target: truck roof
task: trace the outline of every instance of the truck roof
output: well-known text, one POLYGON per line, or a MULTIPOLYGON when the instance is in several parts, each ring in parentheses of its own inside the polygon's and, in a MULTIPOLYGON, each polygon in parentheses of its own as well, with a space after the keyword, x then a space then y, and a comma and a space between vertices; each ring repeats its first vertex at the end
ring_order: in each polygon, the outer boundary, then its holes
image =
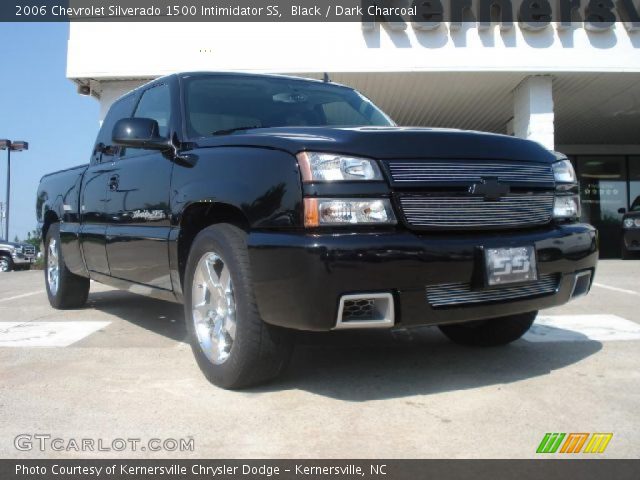
POLYGON ((149 85, 158 81, 175 77, 184 78, 184 77, 200 75, 232 76, 259 77, 267 78, 288 79, 298 81, 305 81, 319 84, 328 83, 333 86, 341 87, 353 90, 352 87, 331 81, 327 82, 323 80, 299 76, 270 73, 261 73, 225 71, 213 71, 202 70, 198 71, 192 71, 178 72, 162 76, 149 81, 143 84, 118 98, 118 100, 140 89, 144 89, 149 85))

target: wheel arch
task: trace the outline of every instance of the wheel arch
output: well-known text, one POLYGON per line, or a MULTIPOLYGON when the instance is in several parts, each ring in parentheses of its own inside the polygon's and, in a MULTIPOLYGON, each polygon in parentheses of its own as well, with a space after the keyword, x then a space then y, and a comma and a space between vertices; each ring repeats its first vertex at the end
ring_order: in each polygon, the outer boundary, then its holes
POLYGON ((177 241, 177 257, 181 288, 183 291, 184 281, 184 276, 189 253, 194 240, 198 234, 204 229, 212 225, 223 223, 231 224, 247 232, 249 231, 249 221, 244 213, 237 207, 230 204, 217 202, 194 202, 187 207, 181 215, 179 227, 179 233, 177 241))
POLYGON ((59 218, 57 214, 52 210, 47 210, 44 216, 43 221, 41 239, 43 245, 46 238, 48 231, 52 224, 59 222, 59 218))

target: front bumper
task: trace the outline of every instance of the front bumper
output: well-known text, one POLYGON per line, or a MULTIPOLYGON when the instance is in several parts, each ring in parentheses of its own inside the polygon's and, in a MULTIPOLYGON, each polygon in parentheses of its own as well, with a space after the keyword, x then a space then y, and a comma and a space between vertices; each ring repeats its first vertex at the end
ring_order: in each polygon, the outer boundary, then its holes
POLYGON ((623 230, 623 239, 625 248, 630 251, 636 251, 640 250, 640 228, 633 228, 631 229, 627 229, 623 230))
POLYGON ((503 316, 537 310, 566 303, 571 298, 576 272, 595 268, 598 254, 596 230, 588 224, 573 224, 526 231, 491 233, 478 232, 459 234, 421 234, 410 232, 385 232, 331 233, 326 234, 254 232, 247 238, 254 290, 260 315, 268 323, 294 329, 324 331, 335 328, 340 297, 345 294, 364 292, 391 292, 394 298, 396 327, 442 324, 503 316), (482 262, 478 261, 478 248, 535 245, 539 275, 558 274, 559 281, 556 293, 532 298, 506 300, 489 304, 433 308, 426 298, 426 286, 460 282, 472 282, 480 273, 482 262))
POLYGON ((12 259, 14 265, 30 265, 34 263, 35 261, 35 257, 33 256, 19 255, 14 255, 13 254, 12 259))

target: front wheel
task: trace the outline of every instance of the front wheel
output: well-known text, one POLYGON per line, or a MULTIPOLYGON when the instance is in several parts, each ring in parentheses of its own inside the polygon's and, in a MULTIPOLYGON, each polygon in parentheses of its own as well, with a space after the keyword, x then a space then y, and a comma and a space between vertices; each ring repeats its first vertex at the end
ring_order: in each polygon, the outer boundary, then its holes
POLYGON ((88 278, 83 277, 73 274, 67 267, 61 250, 60 239, 59 224, 57 223, 50 226, 45 239, 45 248, 44 257, 45 267, 44 271, 45 281, 48 299, 51 306, 57 309, 68 309, 81 307, 85 304, 88 297, 90 282, 88 278))
POLYGON ((510 343, 522 337, 530 328, 535 320, 538 311, 521 314, 485 320, 446 325, 439 326, 440 330, 451 340, 456 343, 469 346, 498 346, 510 343))
POLYGON ((278 375, 286 367, 292 351, 291 333, 286 330, 266 324, 259 315, 252 289, 245 231, 229 224, 218 224, 204 229, 196 237, 191 248, 187 262, 184 282, 185 288, 185 320, 193 353, 201 370, 212 383, 223 388, 236 389, 264 382, 278 375))
POLYGON ((0 255, 0 272, 7 272, 11 271, 13 267, 13 263, 11 257, 7 255, 0 255))

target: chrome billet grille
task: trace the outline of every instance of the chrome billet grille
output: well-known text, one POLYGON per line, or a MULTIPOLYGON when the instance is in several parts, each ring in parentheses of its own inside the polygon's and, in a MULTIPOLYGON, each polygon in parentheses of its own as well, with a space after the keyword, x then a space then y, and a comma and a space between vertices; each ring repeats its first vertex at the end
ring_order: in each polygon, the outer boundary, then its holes
POLYGON ((452 182, 465 182, 476 183, 487 177, 493 177, 502 182, 507 182, 512 184, 527 183, 541 183, 554 185, 554 178, 551 166, 547 164, 477 160, 441 161, 435 160, 433 161, 391 161, 387 163, 394 184, 404 185, 452 182))
POLYGON ((431 228, 464 228, 487 229, 499 227, 519 227, 539 225, 549 222, 552 214, 554 197, 553 193, 547 192, 538 194, 511 194, 504 196, 497 200, 487 201, 481 196, 461 195, 443 195, 407 194, 399 196, 399 201, 404 215, 408 224, 418 227, 431 228))
POLYGON ((557 291, 560 276, 555 274, 540 275, 537 281, 523 285, 513 286, 505 286, 493 289, 483 290, 472 290, 470 283, 454 283, 426 286, 426 294, 428 302, 433 308, 485 303, 507 301, 552 294, 557 291))

